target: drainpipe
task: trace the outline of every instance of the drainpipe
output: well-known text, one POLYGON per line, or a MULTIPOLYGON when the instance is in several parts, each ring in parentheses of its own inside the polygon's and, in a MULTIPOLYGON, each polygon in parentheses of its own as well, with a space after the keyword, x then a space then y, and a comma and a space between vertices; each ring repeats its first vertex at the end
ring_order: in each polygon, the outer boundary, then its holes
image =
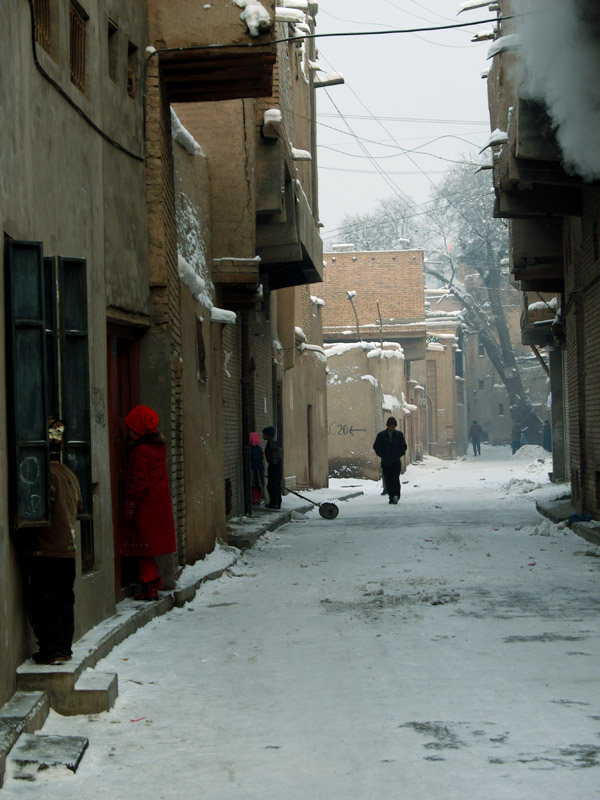
POLYGON ((250 427, 249 413, 250 409, 250 358, 249 335, 249 320, 247 311, 241 311, 241 386, 242 418, 242 451, 244 511, 247 516, 252 516, 250 445, 249 441, 250 427))

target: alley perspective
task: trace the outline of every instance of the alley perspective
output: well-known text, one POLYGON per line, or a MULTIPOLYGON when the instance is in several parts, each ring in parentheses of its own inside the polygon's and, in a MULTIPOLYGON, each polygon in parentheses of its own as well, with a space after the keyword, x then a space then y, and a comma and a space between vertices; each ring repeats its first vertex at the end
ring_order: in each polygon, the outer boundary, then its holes
POLYGON ((529 446, 512 456, 509 447, 482 447, 482 455, 450 463, 430 457, 404 474, 400 504, 389 505, 377 482, 339 480, 328 492, 312 492, 313 500, 364 493, 340 504, 336 520, 322 519, 314 508, 262 537, 251 550, 218 552, 213 558, 234 558, 220 579, 202 585, 193 601, 154 620, 109 653, 96 669, 119 672, 119 697, 110 712, 66 718, 52 711, 42 731, 50 737, 87 737, 89 745, 74 776, 66 767, 35 773, 34 783, 19 778, 35 767, 12 761, 2 794, 11 800, 75 800, 82 797, 121 800, 204 798, 215 800, 267 798, 384 800, 407 799, 584 800, 600 796, 600 703, 595 689, 600 652, 599 589, 600 549, 537 513, 535 500, 549 503, 558 490, 548 483, 544 450, 529 446))

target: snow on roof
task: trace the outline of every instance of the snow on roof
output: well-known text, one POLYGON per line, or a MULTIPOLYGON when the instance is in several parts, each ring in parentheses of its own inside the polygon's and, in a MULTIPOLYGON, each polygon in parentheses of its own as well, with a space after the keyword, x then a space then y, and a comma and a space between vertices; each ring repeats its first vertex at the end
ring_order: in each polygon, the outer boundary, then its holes
POLYGON ((542 301, 537 301, 528 305, 528 310, 543 310, 550 309, 554 310, 557 306, 557 299, 558 298, 554 297, 547 301, 541 300, 542 301))
POLYGON ((240 8, 244 9, 240 15, 240 17, 247 25, 250 35, 254 37, 258 36, 260 33, 271 29, 273 23, 269 13, 258 0, 233 0, 234 4, 240 8))
POLYGON ((392 412, 395 410, 402 410, 403 407, 401 402, 395 395, 391 394, 384 394, 382 404, 382 410, 392 412))
POLYGON ((497 127, 490 135, 488 141, 484 147, 480 151, 482 154, 487 148, 504 144, 508 142, 508 134, 497 127))
POLYGON ((308 0, 281 0, 281 6, 286 8, 299 9, 306 11, 308 10, 308 0))
POLYGON ((488 50, 487 59, 489 59, 501 53, 514 51, 520 49, 522 40, 519 34, 509 34, 499 38, 492 44, 488 50))
POLYGON ((280 123, 282 120, 282 114, 280 108, 270 108, 264 111, 263 120, 264 123, 280 123))
POLYGON ((367 351, 376 349, 376 345, 369 342, 355 342, 351 343, 339 343, 331 345, 325 345, 325 352, 328 357, 333 356, 341 355, 352 350, 359 349, 367 351))
POLYGON ((435 342, 430 342, 427 346, 427 350, 430 351, 438 351, 443 352, 445 351, 445 347, 443 344, 435 342))
POLYGON ((361 380, 366 381, 370 383, 376 388, 380 385, 377 379, 373 376, 369 374, 365 374, 360 377, 361 380))
POLYGON ((326 304, 324 300, 316 296, 312 295, 310 297, 311 303, 319 307, 323 307, 326 304))
POLYGON ((223 324, 235 324, 237 320, 236 312, 212 306, 210 312, 211 322, 215 322, 223 324))
POLYGON ((312 161, 312 156, 310 151, 299 149, 292 147, 291 152, 292 160, 297 161, 312 161))
MULTIPOLYGON (((277 7, 275 11, 275 18, 277 22, 297 23, 301 23, 305 22, 306 16, 305 12, 288 7, 277 7)), ((238 3, 238 0, 234 1, 238 3)))
POLYGON ((467 0, 467 2, 463 2, 458 8, 456 14, 460 14, 465 11, 472 10, 485 7, 490 5, 491 0, 467 0))
POLYGON ((171 126, 172 138, 190 155, 204 155, 201 147, 188 130, 182 125, 173 108, 171 106, 171 126))

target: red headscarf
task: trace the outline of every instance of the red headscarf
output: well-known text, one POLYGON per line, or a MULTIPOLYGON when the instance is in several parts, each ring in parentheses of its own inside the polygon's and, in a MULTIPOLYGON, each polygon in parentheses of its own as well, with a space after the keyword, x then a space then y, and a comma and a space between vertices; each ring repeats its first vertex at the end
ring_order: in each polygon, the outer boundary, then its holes
POLYGON ((255 432, 249 434, 249 442, 251 446, 261 445, 260 439, 257 433, 255 432))
POLYGON ((147 406, 141 405, 137 405, 125 416, 124 420, 128 428, 138 435, 158 432, 158 427, 159 419, 158 415, 154 410, 147 406))

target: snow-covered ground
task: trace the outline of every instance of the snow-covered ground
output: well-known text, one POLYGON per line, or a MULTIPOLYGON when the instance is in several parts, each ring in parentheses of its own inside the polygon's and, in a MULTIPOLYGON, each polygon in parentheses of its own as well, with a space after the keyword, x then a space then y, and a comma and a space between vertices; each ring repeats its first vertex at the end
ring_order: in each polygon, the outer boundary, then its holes
POLYGON ((217 581, 203 584, 194 601, 155 620, 117 647, 97 668, 119 673, 119 696, 113 711, 89 717, 61 717, 53 711, 42 733, 87 736, 91 742, 76 775, 41 774, 34 783, 7 779, 1 798, 151 800, 259 800, 587 800, 600 797, 599 590, 600 550, 537 514, 533 498, 564 495, 564 488, 549 485, 547 474, 552 467, 543 449, 528 446, 512 457, 509 448, 482 447, 482 457, 445 462, 430 458, 404 474, 400 504, 390 506, 376 483, 349 479, 331 482, 336 493, 362 487, 365 496, 342 503, 336 520, 323 520, 315 510, 263 538, 217 581))

